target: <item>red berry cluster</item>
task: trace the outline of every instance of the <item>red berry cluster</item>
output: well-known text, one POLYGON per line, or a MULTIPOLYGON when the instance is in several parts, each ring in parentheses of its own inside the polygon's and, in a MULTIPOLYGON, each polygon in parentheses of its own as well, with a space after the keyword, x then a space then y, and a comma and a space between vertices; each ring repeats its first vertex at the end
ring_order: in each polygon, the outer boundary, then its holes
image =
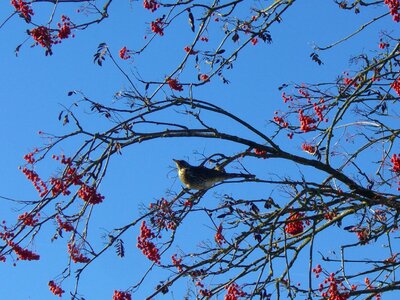
POLYGON ((171 78, 167 80, 167 82, 171 89, 179 91, 183 91, 183 87, 182 84, 179 83, 177 79, 173 79, 171 78))
POLYGON ((54 41, 49 28, 44 26, 39 26, 29 31, 29 33, 35 41, 36 46, 38 44, 45 48, 46 48, 46 55, 50 54, 51 56, 52 52, 51 48, 54 43, 54 41))
POLYGON ((48 192, 48 189, 45 183, 39 176, 36 172, 32 170, 25 167, 22 170, 23 174, 26 176, 29 181, 31 181, 35 188, 38 192, 40 197, 41 197, 45 196, 48 192))
POLYGON ((251 42, 254 47, 258 42, 258 39, 255 37, 251 39, 251 42))
POLYGON ((70 36, 74 37, 74 35, 71 35, 71 30, 72 24, 69 17, 62 15, 61 22, 57 24, 59 29, 57 30, 51 30, 50 28, 43 26, 39 26, 29 31, 29 33, 35 41, 35 45, 40 45, 46 49, 45 55, 52 55, 52 45, 61 43, 61 40, 69 37, 70 36), (55 35, 52 35, 50 31, 55 31, 59 32, 55 35))
POLYGON ((209 80, 209 76, 206 74, 200 74, 199 79, 202 81, 208 81, 209 80))
POLYGON ((160 264, 160 256, 159 251, 155 244, 149 240, 155 238, 155 234, 147 227, 145 221, 143 221, 141 225, 140 232, 140 234, 137 239, 137 248, 141 250, 144 255, 150 260, 158 264, 160 264))
POLYGON ((182 204, 186 207, 192 207, 194 203, 194 202, 190 200, 187 200, 182 204))
POLYGON ((293 101, 293 97, 291 96, 286 96, 285 92, 282 93, 282 98, 285 104, 286 103, 290 101, 293 101))
POLYGON ((303 143, 302 146, 301 145, 303 151, 308 153, 312 155, 314 155, 315 154, 317 150, 316 146, 310 145, 312 144, 303 143))
POLYGON ((253 150, 255 154, 259 156, 264 158, 265 160, 267 153, 267 151, 266 150, 262 150, 255 148, 253 150))
POLYGON ((29 23, 31 20, 31 18, 34 14, 33 10, 31 8, 28 4, 27 2, 20 0, 11 0, 11 3, 14 7, 19 13, 21 17, 25 19, 25 21, 29 23))
POLYGON ((39 220, 36 218, 34 217, 40 217, 40 214, 35 215, 30 213, 25 212, 25 213, 22 214, 18 216, 18 219, 23 221, 23 224, 27 226, 32 226, 32 227, 37 224, 39 220))
POLYGON ((215 240, 218 245, 223 245, 221 244, 225 243, 225 239, 223 235, 222 236, 222 231, 223 229, 222 224, 220 224, 217 229, 217 231, 214 237, 215 240))
POLYGON ((68 252, 71 258, 74 263, 86 263, 90 261, 90 259, 82 254, 80 251, 74 244, 68 243, 68 252))
POLYGON ((59 161, 63 164, 69 166, 62 178, 51 178, 50 183, 52 186, 52 195, 57 197, 60 193, 63 195, 69 195, 71 192, 67 189, 72 185, 81 185, 82 183, 81 179, 82 175, 77 174, 77 168, 72 166, 72 159, 69 157, 65 157, 65 155, 60 156, 53 155, 52 158, 59 161))
POLYGON ((182 258, 177 258, 177 255, 175 254, 174 253, 171 257, 172 262, 175 267, 177 268, 179 273, 183 272, 183 268, 181 262, 182 264, 182 258))
POLYGON ((348 86, 351 85, 355 87, 357 87, 359 84, 357 79, 347 78, 349 77, 344 77, 343 80, 344 85, 348 86))
POLYGON ((382 49, 388 48, 389 47, 389 43, 383 42, 381 41, 379 44, 379 48, 382 49))
POLYGON ((131 300, 132 298, 131 299, 131 294, 128 292, 124 292, 115 290, 113 296, 112 300, 131 300))
POLYGON ((305 133, 306 133, 310 131, 315 130, 316 126, 315 124, 317 121, 311 117, 303 114, 303 110, 301 109, 299 109, 298 114, 299 112, 300 130, 302 131, 305 133))
POLYGON ((384 260, 384 263, 387 264, 392 264, 397 263, 398 259, 397 261, 397 255, 398 257, 399 253, 396 253, 394 254, 390 257, 384 260))
POLYGON ((304 214, 302 213, 297 212, 295 213, 291 213, 289 217, 286 219, 285 232, 291 235, 296 235, 302 233, 304 230, 304 224, 303 220, 300 219, 304 217, 304 214))
POLYGON ((393 163, 392 171, 396 173, 400 173, 400 155, 394 154, 393 153, 391 160, 392 165, 393 163))
MULTIPOLYGON (((373 290, 374 288, 371 284, 369 279, 367 276, 364 280, 365 283, 368 290, 373 290)), ((375 295, 375 299, 378 300, 382 299, 381 298, 381 293, 380 295, 379 293, 375 295)))
MULTIPOLYGON (((72 24, 69 17, 62 15, 61 19, 61 23, 59 23, 57 24, 59 28, 58 34, 57 36, 59 39, 59 41, 55 41, 55 44, 59 43, 63 39, 65 39, 69 37, 71 33, 71 28, 72 24)), ((72 37, 74 37, 73 34, 72 37)))
POLYGON ((150 0, 144 0, 143 3, 144 8, 150 10, 152 12, 156 11, 159 7, 160 5, 156 2, 158 1, 150 0))
MULTIPOLYGON (((399 155, 395 154, 393 154, 391 158, 391 163, 393 164, 392 171, 395 172, 399 177, 400 175, 400 153, 399 155)), ((397 189, 400 191, 400 181, 398 182, 399 186, 397 189)))
POLYGON ((156 203, 151 203, 150 205, 150 209, 151 209, 155 212, 154 216, 150 219, 152 225, 160 229, 168 229, 175 230, 177 226, 175 219, 175 213, 172 209, 172 206, 173 202, 169 202, 164 198, 159 199, 156 203))
POLYGON ((55 217, 58 224, 58 227, 63 230, 67 232, 74 231, 74 227, 72 226, 70 222, 63 222, 60 217, 59 215, 55 215, 57 216, 55 217))
POLYGON ((321 271, 322 273, 322 268, 320 264, 319 264, 314 268, 313 267, 312 272, 315 273, 315 277, 318 278, 319 278, 321 271))
POLYGON ((129 55, 129 51, 126 46, 122 48, 119 51, 119 57, 124 60, 126 60, 130 58, 131 56, 129 55))
POLYGON ((384 0, 384 2, 388 7, 390 11, 391 16, 392 14, 393 19, 395 22, 399 22, 400 20, 400 0, 384 0))
POLYGON ((400 97, 400 77, 399 77, 396 80, 395 79, 391 85, 391 87, 400 97))
POLYGON ((36 162, 36 160, 34 156, 35 155, 39 152, 38 149, 35 149, 35 150, 25 155, 24 155, 23 159, 29 164, 33 164, 32 165, 36 162))
POLYGON ((320 284, 319 289, 323 298, 329 300, 345 300, 349 299, 349 294, 348 290, 341 281, 336 279, 334 273, 331 273, 329 277, 325 279, 323 283, 320 284))
POLYGON ((19 260, 26 260, 30 261, 35 260, 39 260, 40 258, 41 257, 37 254, 27 249, 24 249, 20 246, 12 241, 7 241, 7 243, 17 255, 19 260))
MULTIPOLYGON (((9 241, 7 240, 14 237, 14 233, 9 230, 6 225, 1 226, 3 227, 3 232, 0 232, 0 239, 4 240, 5 242, 9 241)), ((5 222, 6 221, 3 221, 3 225, 5 222)))
POLYGON ((50 182, 52 185, 52 195, 56 196, 60 194, 65 195, 70 195, 69 187, 72 185, 79 185, 78 195, 81 199, 90 204, 97 204, 102 202, 106 198, 99 193, 98 194, 95 186, 89 186, 81 181, 82 175, 78 173, 78 169, 72 166, 72 159, 63 155, 61 157, 53 155, 54 160, 60 160, 62 164, 69 166, 62 178, 51 178, 50 182))
POLYGON ((96 187, 92 186, 89 186, 83 183, 82 183, 80 188, 78 191, 78 197, 82 198, 81 199, 89 204, 98 204, 100 203, 106 198, 99 193, 97 193, 96 187))
POLYGON ((298 93, 308 100, 308 102, 311 102, 310 96, 309 92, 305 89, 306 85, 304 84, 302 84, 302 88, 300 88, 298 89, 298 93))
POLYGON ((204 297, 208 297, 208 298, 212 296, 212 294, 210 290, 204 288, 204 284, 200 281, 196 281, 195 285, 199 287, 200 287, 199 294, 200 296, 204 297))
POLYGON ((210 40, 206 37, 202 36, 201 38, 200 36, 200 41, 207 42, 210 40))
POLYGON ((200 51, 196 51, 191 47, 187 46, 184 48, 185 52, 186 52, 190 55, 195 55, 200 51))
POLYGON ((314 102, 313 105, 314 110, 320 122, 321 121, 325 118, 323 118, 323 113, 326 108, 327 108, 325 104, 324 103, 325 101, 322 97, 319 101, 319 106, 318 104, 314 102))
POLYGON ((278 112, 276 111, 273 113, 277 116, 274 116, 273 120, 280 126, 284 128, 287 128, 289 126, 288 122, 285 121, 283 117, 278 116, 278 112))
POLYGON ((164 24, 163 19, 157 18, 156 20, 151 22, 151 31, 162 36, 164 35, 164 31, 163 26, 164 24))
POLYGON ((212 292, 210 290, 206 289, 200 289, 199 291, 199 295, 203 297, 210 298, 212 296, 212 292))
POLYGON ((337 215, 337 213, 333 211, 328 211, 324 214, 324 218, 327 220, 333 220, 337 215))
POLYGON ((53 294, 57 296, 62 297, 62 294, 66 291, 62 290, 61 286, 57 285, 53 280, 51 281, 49 281, 48 285, 50 290, 53 294))
POLYGON ((353 231, 356 233, 357 237, 361 244, 362 245, 363 245, 367 244, 370 237, 370 232, 367 228, 363 227, 362 228, 358 228, 353 231))
POLYGON ((245 297, 247 294, 241 290, 241 289, 236 283, 232 283, 226 288, 227 290, 227 294, 224 296, 224 300, 237 300, 241 297, 245 297))

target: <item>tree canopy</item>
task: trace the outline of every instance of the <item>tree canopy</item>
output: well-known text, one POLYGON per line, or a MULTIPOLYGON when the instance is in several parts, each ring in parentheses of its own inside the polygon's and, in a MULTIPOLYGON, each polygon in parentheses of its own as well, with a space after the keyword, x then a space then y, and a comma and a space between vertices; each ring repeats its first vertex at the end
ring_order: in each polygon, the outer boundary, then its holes
MULTIPOLYGON (((399 127, 400 71, 400 0, 302 1, 298 0, 252 1, 157 1, 11 0, 2 16, 0 35, 12 32, 17 61, 31 57, 46 68, 52 64, 57 67, 45 77, 39 76, 29 79, 40 88, 38 95, 43 98, 45 88, 61 91, 65 96, 60 100, 45 99, 44 113, 51 119, 57 118, 59 127, 38 128, 39 144, 20 146, 33 148, 16 164, 37 192, 24 199, 15 198, 5 186, 1 192, 3 201, 0 258, 6 270, 15 264, 22 271, 35 263, 50 267, 51 277, 38 276, 55 296, 77 299, 111 298, 115 300, 142 299, 378 299, 393 296, 400 287, 397 268, 400 264, 398 240, 400 173, 399 127), (191 190, 181 185, 172 159, 181 159, 222 172, 240 173, 244 176, 219 182, 207 189, 191 190), (82 83, 77 87, 66 86, 63 78, 76 75, 82 83)), ((28 190, 28 183, 19 189, 28 190)))

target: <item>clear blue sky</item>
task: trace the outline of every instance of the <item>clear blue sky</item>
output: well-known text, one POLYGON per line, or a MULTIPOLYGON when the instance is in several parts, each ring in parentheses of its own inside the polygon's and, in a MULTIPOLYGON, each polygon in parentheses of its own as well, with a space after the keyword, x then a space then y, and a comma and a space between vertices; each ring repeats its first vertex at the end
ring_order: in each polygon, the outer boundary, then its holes
MULTIPOLYGON (((119 1, 112 4, 109 19, 84 31, 75 33, 76 37, 54 47, 54 56, 46 57, 41 47, 30 48, 31 40, 24 44, 17 58, 14 53, 16 46, 25 40, 27 24, 15 15, 0 31, 0 84, 0 135, 3 145, 0 150, 0 195, 21 200, 37 199, 36 192, 17 167, 23 163, 22 156, 44 142, 36 132, 40 131, 58 133, 67 131, 57 119, 59 111, 74 100, 66 96, 69 90, 81 90, 89 97, 106 104, 112 103, 114 93, 129 85, 118 70, 107 60, 102 68, 92 63, 98 43, 106 42, 116 57, 123 46, 134 49, 145 43, 143 37, 148 30, 148 22, 156 16, 143 9, 142 2, 119 1)), ((272 119, 274 110, 283 108, 278 85, 287 82, 307 82, 328 81, 349 70, 348 61, 351 55, 378 48, 379 29, 398 30, 389 19, 379 22, 366 32, 356 36, 351 43, 344 43, 331 52, 322 53, 323 67, 313 63, 309 57, 313 44, 326 45, 350 33, 372 17, 388 8, 364 10, 359 14, 339 10, 333 1, 308 0, 297 3, 286 15, 281 25, 271 28, 273 42, 270 46, 261 42, 243 52, 233 70, 225 73, 231 84, 227 86, 215 81, 200 88, 196 93, 197 97, 209 99, 236 114, 267 133, 273 129, 267 122, 272 119)), ((165 195, 168 188, 179 192, 180 186, 173 170, 172 158, 189 158, 192 163, 196 163, 195 151, 208 154, 218 151, 234 152, 238 148, 226 143, 218 145, 212 141, 182 139, 171 141, 156 141, 123 151, 123 155, 113 159, 107 177, 101 189, 106 199, 96 212, 96 219, 91 228, 97 245, 101 246, 100 235, 137 217, 141 203, 145 205, 165 195)), ((42 256, 39 262, 18 262, 15 268, 10 261, 0 264, 0 294, 2 299, 55 299, 47 287, 47 282, 57 276, 67 263, 65 239, 49 243, 55 228, 48 225, 36 240, 33 248, 42 256)), ((123 290, 138 280, 140 275, 150 264, 136 248, 136 237, 139 231, 137 227, 125 237, 126 259, 120 259, 113 253, 107 254, 90 266, 81 282, 80 290, 87 299, 111 299, 114 288, 123 290)), ((169 31, 151 46, 148 52, 131 63, 118 60, 126 72, 137 72, 145 79, 163 80, 174 68, 184 55, 183 47, 192 40, 188 26, 169 31)), ((185 225, 181 237, 185 244, 191 245, 199 242, 192 234, 213 237, 213 231, 201 223, 195 226, 185 225)), ((12 223, 23 210, 14 203, 0 199, 0 219, 12 223)), ((231 184, 216 188, 215 193, 254 193, 255 197, 270 194, 271 190, 241 190, 231 184)), ((265 177, 281 168, 278 161, 265 164, 266 169, 249 166, 265 177)), ((0 6, 0 23, 14 11, 8 1, 1 1, 0 6)), ((50 5, 38 3, 35 10, 39 18, 47 19, 50 5)), ((57 165, 50 162, 43 165, 42 174, 52 175, 57 171, 57 165)), ((155 281, 148 280, 141 290, 145 295, 153 288, 155 281)), ((301 141, 290 143, 282 139, 288 149, 300 149, 301 141)), ((75 145, 71 144, 58 149, 59 153, 70 154, 75 145)), ((87 125, 93 128, 99 123, 87 112, 87 125)), ((217 200, 212 192, 205 197, 203 205, 217 200)), ((72 4, 59 5, 58 10, 71 12, 72 4)), ((298 167, 292 166, 286 173, 293 175, 298 173, 298 167)), ((62 285, 65 291, 72 287, 73 280, 62 285)), ((175 299, 182 299, 182 295, 175 293, 175 299)), ((141 299, 140 293, 133 299, 141 299)))

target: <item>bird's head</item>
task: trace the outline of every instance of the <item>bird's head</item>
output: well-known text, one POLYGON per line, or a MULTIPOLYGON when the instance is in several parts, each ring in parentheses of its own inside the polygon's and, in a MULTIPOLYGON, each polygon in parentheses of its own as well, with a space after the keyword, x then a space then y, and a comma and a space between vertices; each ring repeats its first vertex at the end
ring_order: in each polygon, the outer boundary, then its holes
POLYGON ((184 160, 179 160, 173 159, 174 163, 175 162, 178 169, 186 168, 190 167, 190 164, 188 163, 184 160))

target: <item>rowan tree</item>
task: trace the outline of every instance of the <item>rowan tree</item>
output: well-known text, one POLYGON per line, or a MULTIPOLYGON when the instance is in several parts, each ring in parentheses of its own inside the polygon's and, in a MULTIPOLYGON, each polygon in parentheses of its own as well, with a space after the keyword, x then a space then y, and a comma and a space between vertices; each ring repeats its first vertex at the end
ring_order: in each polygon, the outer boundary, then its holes
POLYGON ((0 259, 6 269, 28 260, 30 264, 49 263, 49 252, 58 252, 64 266, 51 278, 42 279, 55 296, 77 299, 92 299, 90 288, 100 277, 114 276, 119 286, 99 286, 110 291, 101 297, 117 300, 130 299, 309 299, 377 299, 393 296, 400 287, 396 268, 400 265, 398 239, 400 172, 400 156, 397 102, 400 98, 399 0, 355 0, 326 2, 293 0, 257 1, 154 1, 12 0, 9 9, 13 11, 0 25, 1 33, 7 32, 9 23, 18 19, 26 28, 15 51, 20 58, 29 53, 57 60, 57 53, 69 44, 69 51, 80 51, 80 44, 94 41, 78 40, 81 34, 107 34, 92 55, 100 76, 105 68, 114 69, 120 78, 107 78, 116 84, 114 97, 93 97, 84 90, 61 86, 67 92, 58 116, 60 127, 39 129, 42 142, 22 158, 20 170, 37 191, 35 199, 8 202, 17 213, 6 212, 1 230, 0 259), (272 58, 268 51, 276 44, 288 42, 280 38, 287 22, 306 12, 307 7, 317 14, 325 8, 350 20, 347 32, 335 32, 335 24, 307 20, 311 26, 330 27, 325 36, 317 36, 301 45, 288 43, 290 58, 283 54, 272 58), (180 186, 171 158, 187 158, 191 164, 257 176, 221 182, 206 190, 189 190, 180 186), (301 75, 280 74, 279 69, 258 68, 264 60, 288 61, 306 52, 308 61, 301 75), (130 7, 131 18, 139 18, 142 28, 134 28, 118 23, 119 13, 130 7), (253 90, 258 97, 241 99, 235 107, 228 98, 241 89, 253 90), (285 78, 285 82, 272 86, 259 76, 285 78), (118 32, 125 32, 126 39, 108 44, 107 39, 118 32), (316 82, 292 81, 303 76, 309 79, 307 72, 315 73, 316 82), (125 264, 125 271, 114 274, 110 265, 125 264), (136 189, 146 190, 146 199, 137 199, 136 189), (343 48, 358 49, 351 57, 343 54, 343 48), (243 73, 249 61, 257 73, 243 73), (142 169, 125 168, 143 160, 142 169), (255 84, 243 87, 244 77, 255 84), (348 66, 339 72, 335 64, 348 66))

